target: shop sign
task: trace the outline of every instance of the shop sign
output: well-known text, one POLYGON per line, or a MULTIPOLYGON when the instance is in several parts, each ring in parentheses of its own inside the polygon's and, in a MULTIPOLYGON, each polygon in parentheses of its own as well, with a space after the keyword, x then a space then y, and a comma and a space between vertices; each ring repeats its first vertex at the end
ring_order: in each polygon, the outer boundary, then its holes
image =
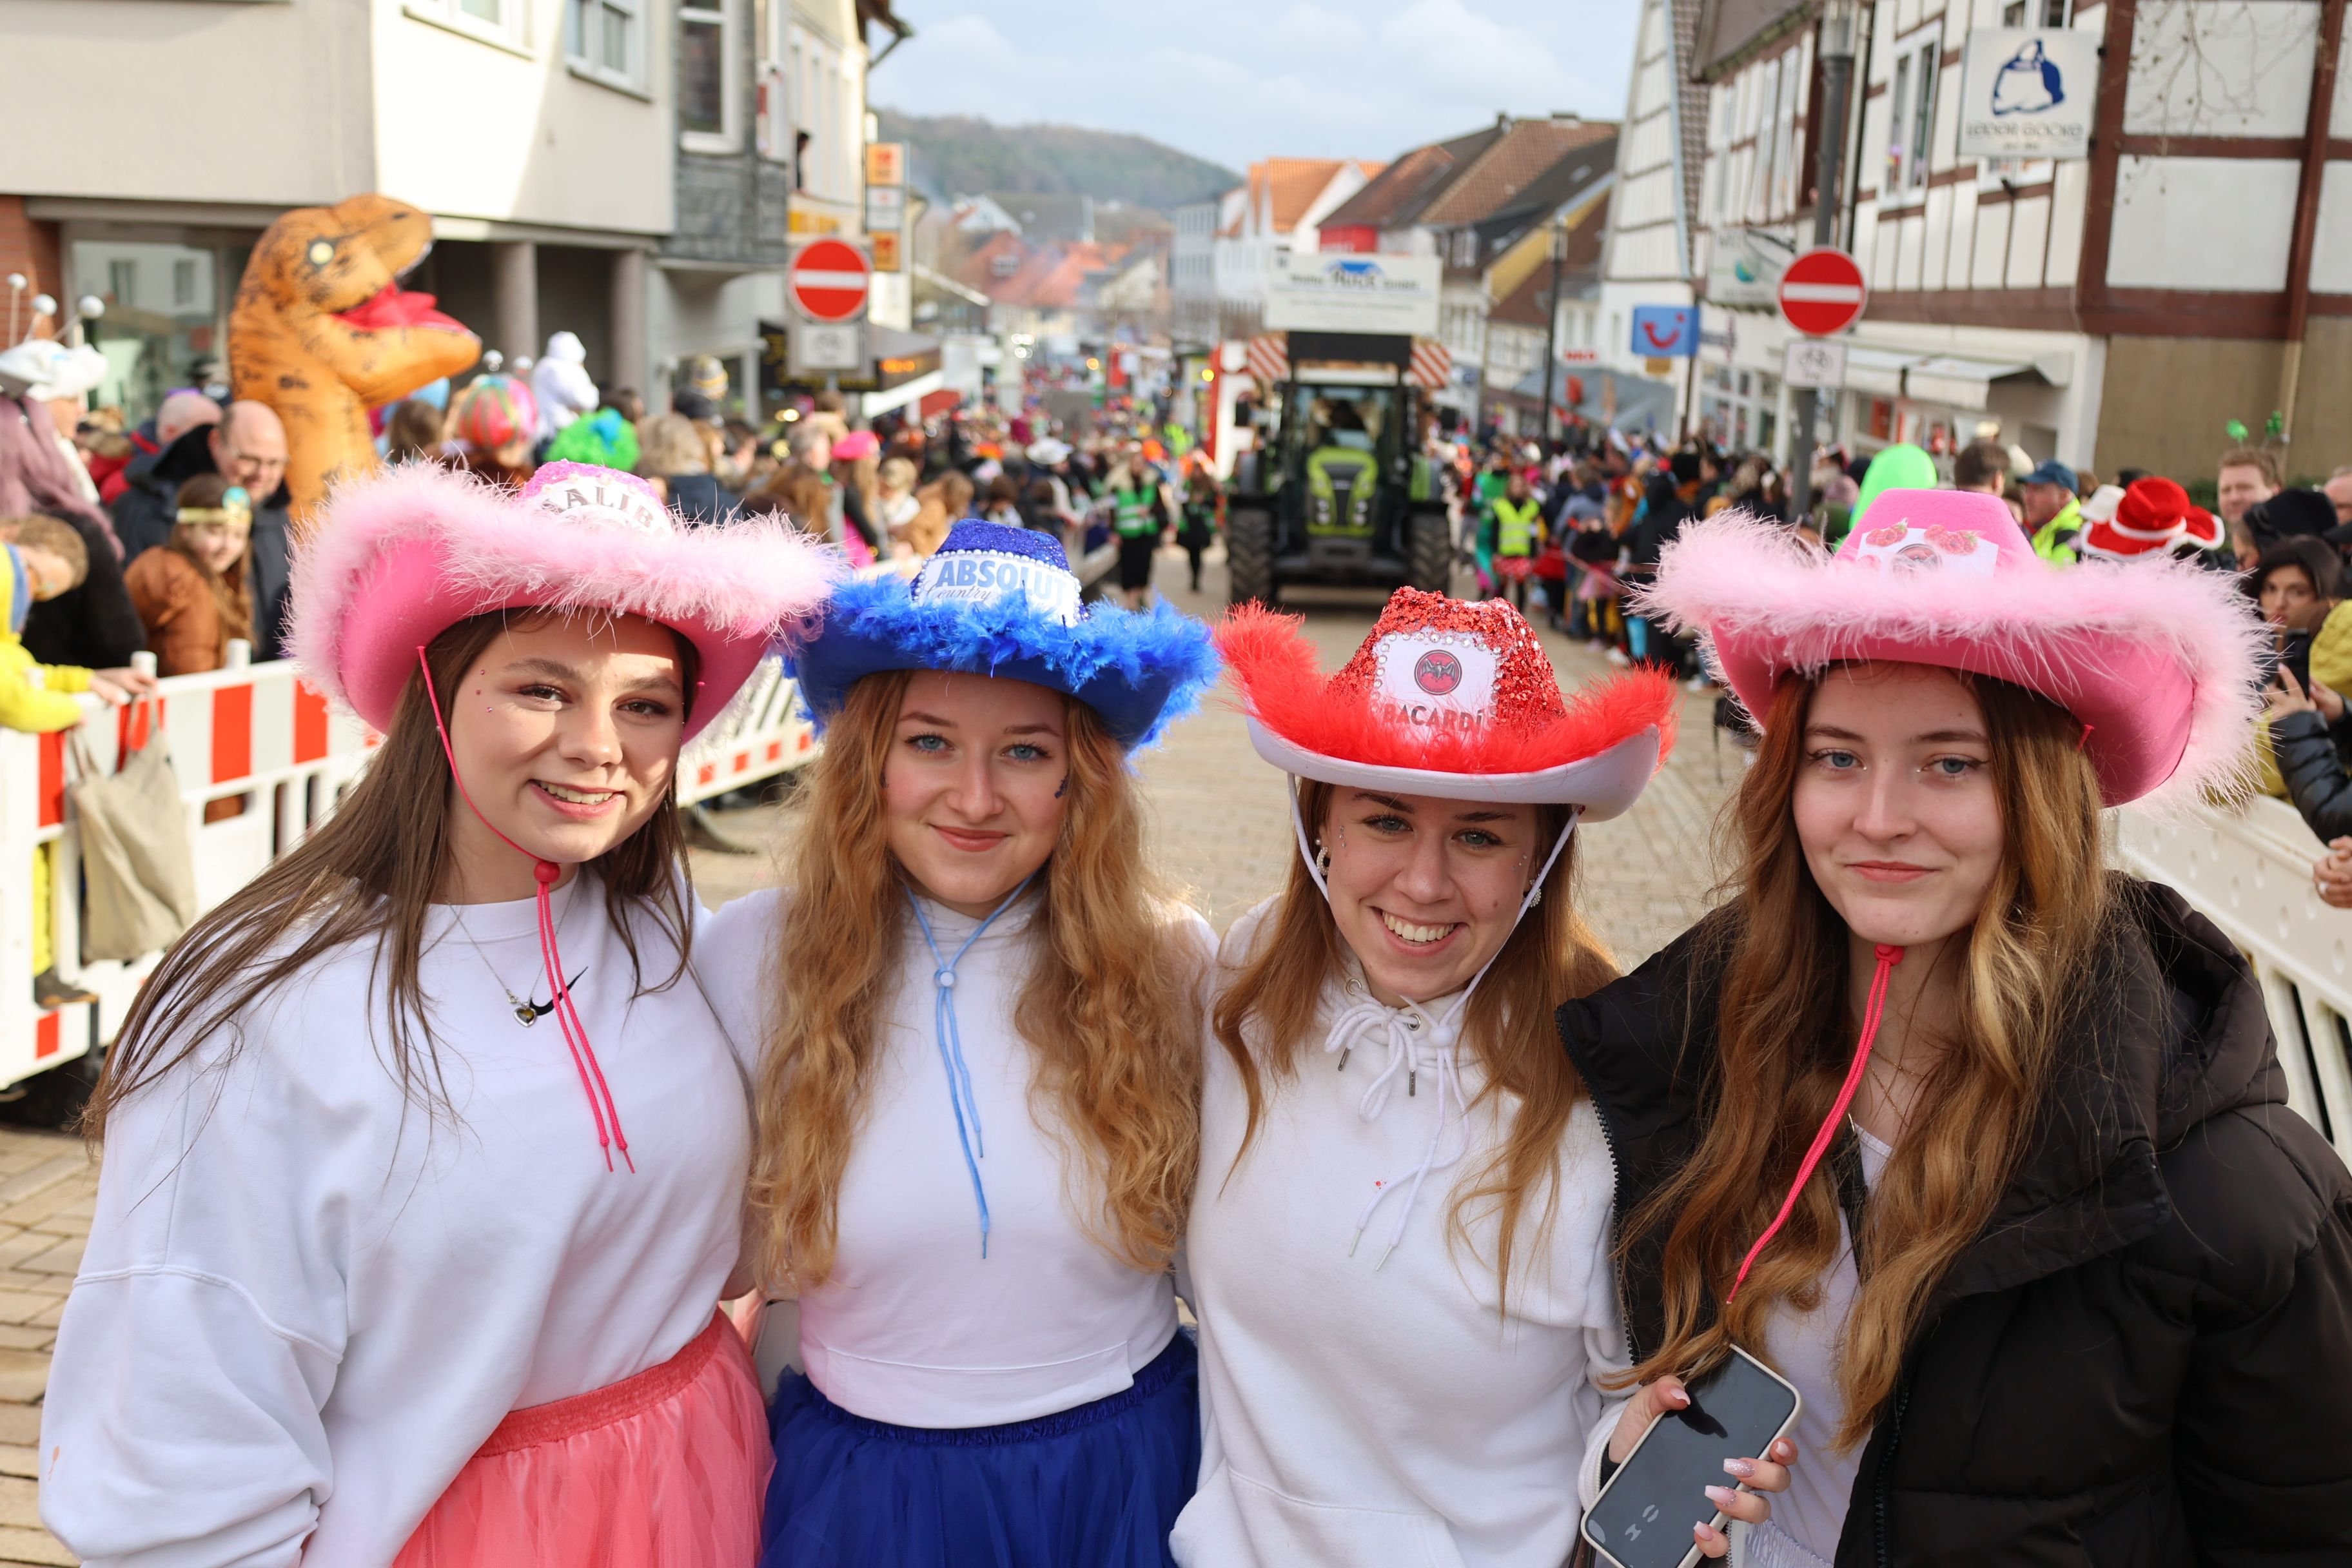
POLYGON ((1435 257, 1276 252, 1273 254, 1263 321, 1267 331, 1297 330, 1436 336, 1443 263, 1435 257))
POLYGON ((2016 29, 1972 29, 1965 40, 1958 153, 1961 158, 2012 158, 2080 160, 2088 157, 2098 74, 2100 35, 2069 28, 2016 29))
POLYGON ((1777 288, 1782 272, 1799 252, 1793 226, 1773 227, 1740 227, 1715 230, 1710 246, 1706 299, 1711 304, 1729 307, 1770 309, 1777 303, 1777 288))

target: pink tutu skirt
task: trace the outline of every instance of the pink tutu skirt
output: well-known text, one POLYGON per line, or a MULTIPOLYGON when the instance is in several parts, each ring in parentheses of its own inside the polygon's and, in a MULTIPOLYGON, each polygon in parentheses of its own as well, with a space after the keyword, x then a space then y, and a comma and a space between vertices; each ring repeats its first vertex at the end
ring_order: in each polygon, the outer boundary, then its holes
POLYGON ((445 1491, 396 1558, 396 1568, 751 1568, 760 1554, 760 1509, 773 1456, 762 1404, 745 1344, 721 1314, 670 1361, 604 1389, 509 1414, 445 1491))

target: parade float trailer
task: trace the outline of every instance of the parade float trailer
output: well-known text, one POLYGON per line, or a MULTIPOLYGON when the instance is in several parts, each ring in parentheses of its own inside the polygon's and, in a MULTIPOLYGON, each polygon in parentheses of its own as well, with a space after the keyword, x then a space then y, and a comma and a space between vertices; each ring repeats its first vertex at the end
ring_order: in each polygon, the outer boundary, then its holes
POLYGON ((1452 524, 1433 464, 1421 455, 1419 437, 1426 399, 1450 373, 1450 358, 1434 341, 1442 267, 1435 258, 1283 252, 1269 273, 1264 319, 1270 333, 1251 342, 1247 364, 1264 388, 1254 440, 1234 463, 1226 508, 1230 598, 1276 604, 1285 584, 1307 584, 1449 591, 1455 554, 1452 524))

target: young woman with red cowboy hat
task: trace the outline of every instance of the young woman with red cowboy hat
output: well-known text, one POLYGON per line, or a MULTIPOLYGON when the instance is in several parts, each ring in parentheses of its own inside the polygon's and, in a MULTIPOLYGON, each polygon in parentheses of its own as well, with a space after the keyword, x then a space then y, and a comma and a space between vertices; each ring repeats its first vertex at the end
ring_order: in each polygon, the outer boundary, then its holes
MULTIPOLYGON (((1205 1439, 1201 1485, 1171 1542, 1179 1563, 1556 1568, 1575 1548, 1580 1509, 1573 1480, 1604 1404, 1594 1376, 1625 1365, 1609 1255, 1609 1157, 1590 1105, 1550 1030, 1553 1004, 1605 984, 1615 970, 1571 900, 1578 825, 1624 812, 1651 778, 1672 735, 1675 685, 1657 671, 1622 675, 1567 698, 1528 625, 1504 602, 1472 603, 1401 589, 1353 660, 1327 682, 1294 619, 1239 610, 1219 634, 1261 756, 1291 776, 1300 853, 1282 893, 1242 917, 1223 942, 1202 1109, 1202 1162, 1188 1239, 1189 1298, 1201 1322, 1205 1439)), ((1733 1519, 1764 1519, 1767 1501, 1727 1479, 1721 1505, 1733 1519)), ((1724 1554, 1722 1533, 1682 1524, 1708 1557, 1724 1554)), ((1753 1487, 1785 1485, 1785 1467, 1759 1458, 1753 1487)), ((1692 1519, 1712 1518, 1716 1505, 1694 1493, 1692 1519)))

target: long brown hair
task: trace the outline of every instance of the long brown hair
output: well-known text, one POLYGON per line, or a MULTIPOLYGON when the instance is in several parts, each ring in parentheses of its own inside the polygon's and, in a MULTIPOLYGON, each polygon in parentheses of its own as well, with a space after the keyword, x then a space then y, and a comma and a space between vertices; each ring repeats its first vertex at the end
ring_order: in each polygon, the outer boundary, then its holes
MULTIPOLYGON (((1091 1237, 1122 1264, 1148 1273, 1169 1268, 1181 1238, 1198 1157, 1200 965, 1171 928, 1177 904, 1145 867, 1142 820, 1122 752, 1085 704, 1066 702, 1068 791, 1061 837, 1044 871, 1031 969, 1016 1009, 1035 1067, 1030 1092, 1041 1125, 1067 1130, 1079 1164, 1101 1184, 1102 1213, 1076 1215, 1091 1237)), ((761 1226, 765 1277, 810 1289, 829 1277, 836 1249, 839 1194, 874 1068, 882 1013, 900 976, 907 888, 894 858, 877 849, 884 837, 883 777, 910 673, 870 674, 853 686, 813 767, 777 948, 780 1001, 760 1077, 760 1146, 750 1189, 761 1226)))
MULTIPOLYGON (((1495 1099, 1512 1108, 1506 1138, 1489 1158, 1457 1184, 1447 1227, 1454 1243, 1475 1254, 1469 1228, 1472 1215, 1493 1212, 1498 1220, 1495 1258, 1499 1306, 1507 1304, 1521 1224, 1534 1208, 1537 1236, 1548 1229, 1556 1209, 1560 1139, 1583 1088, 1555 1033, 1551 1014, 1560 1001, 1589 994, 1617 976, 1616 965, 1571 899, 1578 846, 1571 840, 1550 869, 1542 898, 1510 933, 1466 1005, 1460 1038, 1477 1053, 1486 1078, 1471 1109, 1495 1099)), ((1302 858, 1293 856, 1285 889, 1253 950, 1218 999, 1213 1016, 1216 1037, 1236 1067, 1244 1089, 1248 1118, 1234 1165, 1248 1152, 1265 1110, 1267 1078, 1282 1083, 1295 1078, 1328 983, 1341 972, 1342 942, 1330 907, 1302 858)), ((1301 820, 1324 825, 1338 790, 1326 783, 1299 781, 1301 820)), ((1570 819, 1563 807, 1540 807, 1532 855, 1546 856, 1570 819)))
MULTIPOLYGON (((224 1060, 243 1047, 241 1016, 267 994, 299 979, 327 954, 346 944, 373 941, 369 1005, 382 988, 383 1028, 374 1043, 404 1097, 433 1113, 450 1109, 420 973, 423 927, 452 861, 450 812, 461 809, 422 680, 412 671, 380 747, 334 812, 248 883, 199 919, 164 955, 123 1023, 80 1125, 88 1139, 101 1141, 107 1118, 127 1097, 178 1067, 216 1034, 227 1041, 224 1060)), ((608 917, 628 952, 640 993, 667 989, 685 973, 688 953, 690 886, 676 811, 666 803, 636 832, 582 868, 602 881, 608 917), (665 978, 648 986, 627 915, 632 905, 648 908, 675 949, 676 963, 665 978)), ((512 611, 475 616, 446 629, 428 645, 426 658, 436 690, 452 691, 502 630, 530 625, 537 614, 512 611)), ((693 691, 696 661, 691 643, 678 637, 683 688, 693 691)))
MULTIPOLYGON (((1841 1348, 1839 1379, 1846 1413, 1837 1443, 1847 1449, 1868 1436, 1900 1373, 1903 1353, 1937 1281, 1979 1234, 2033 1135, 2059 1045, 2110 919, 2112 894, 2103 866, 2098 783, 2078 743, 2082 726, 2052 702, 2000 680, 1962 676, 1981 708, 2004 834, 2000 861, 1974 924, 1946 945, 1937 963, 1958 965, 1958 1007, 1921 1088, 1913 1124, 1873 1188, 1853 1248, 1861 1284, 1841 1348)), ((1727 1309, 1717 1309, 1746 1250, 1769 1222, 1848 1070, 1860 1026, 1849 1005, 1848 931, 1809 872, 1791 812, 1814 681, 1790 675, 1776 687, 1758 755, 1730 808, 1742 852, 1729 918, 1716 926, 1725 974, 1717 1019, 1717 1055, 1703 1096, 1705 1128, 1696 1155, 1628 1221, 1626 1245, 1664 1229, 1664 1342, 1627 1380, 1699 1372, 1721 1360, 1732 1342, 1759 1347, 1775 1304, 1811 1310, 1841 1240, 1837 1182, 1816 1176, 1727 1309)))
MULTIPOLYGON (((241 556, 226 572, 216 572, 194 547, 183 526, 175 521, 165 546, 189 563, 205 584, 215 603, 223 644, 233 639, 251 640, 253 633, 252 607, 248 582, 252 551, 250 533, 241 556)), ((194 474, 179 487, 174 499, 175 510, 208 510, 221 508, 231 487, 220 474, 194 474)))

